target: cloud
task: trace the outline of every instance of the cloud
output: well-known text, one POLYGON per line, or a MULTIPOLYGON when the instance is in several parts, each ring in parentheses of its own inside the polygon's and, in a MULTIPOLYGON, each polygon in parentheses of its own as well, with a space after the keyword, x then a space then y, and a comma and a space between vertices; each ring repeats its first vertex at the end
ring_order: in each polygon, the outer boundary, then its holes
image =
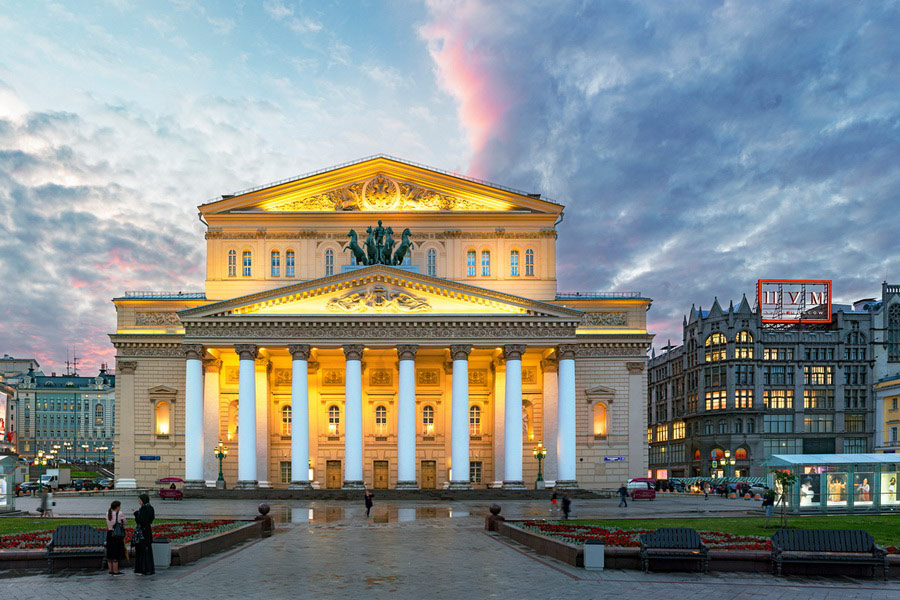
POLYGON ((428 2, 429 17, 419 33, 427 43, 440 82, 458 100, 459 114, 475 153, 469 172, 505 184, 542 192, 568 205, 559 238, 560 288, 635 289, 655 298, 650 319, 659 327, 657 343, 681 339, 681 317, 693 303, 710 306, 715 295, 723 302, 752 294, 755 280, 762 277, 834 278, 836 296, 844 302, 875 293, 882 279, 897 280, 900 251, 890 238, 900 222, 895 215, 900 178, 895 159, 900 153, 900 98, 895 91, 900 75, 900 47, 892 41, 900 22, 897 4, 865 3, 793 2, 759 5, 721 1, 682 5, 635 2, 486 3, 467 0, 452 3, 428 2))

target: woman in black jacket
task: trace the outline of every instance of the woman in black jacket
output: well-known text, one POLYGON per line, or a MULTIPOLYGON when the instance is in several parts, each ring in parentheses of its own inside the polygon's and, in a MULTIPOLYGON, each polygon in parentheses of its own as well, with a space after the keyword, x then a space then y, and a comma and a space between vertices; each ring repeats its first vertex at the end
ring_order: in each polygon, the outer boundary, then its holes
POLYGON ((140 507, 134 514, 136 525, 132 540, 134 549, 135 570, 136 574, 151 575, 155 573, 152 551, 152 532, 151 525, 155 517, 155 511, 151 505, 149 496, 145 493, 139 495, 140 507))

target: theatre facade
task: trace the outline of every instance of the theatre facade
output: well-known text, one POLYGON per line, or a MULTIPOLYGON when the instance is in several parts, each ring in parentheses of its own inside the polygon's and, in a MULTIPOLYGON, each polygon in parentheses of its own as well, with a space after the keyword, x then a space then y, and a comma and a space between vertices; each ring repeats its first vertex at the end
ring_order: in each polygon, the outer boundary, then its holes
POLYGON ((646 363, 650 337, 645 328, 650 300, 632 292, 558 292, 555 242, 564 207, 532 195, 381 155, 217 199, 198 207, 206 228, 206 287, 203 293, 129 292, 116 299, 117 329, 111 336, 117 363, 116 476, 119 487, 152 487, 162 477, 177 476, 196 487, 217 485, 220 464, 214 453, 220 441, 229 451, 223 462, 223 478, 228 488, 438 488, 533 487, 539 476, 535 448, 544 447, 543 480, 560 488, 614 488, 627 478, 647 474, 646 363))

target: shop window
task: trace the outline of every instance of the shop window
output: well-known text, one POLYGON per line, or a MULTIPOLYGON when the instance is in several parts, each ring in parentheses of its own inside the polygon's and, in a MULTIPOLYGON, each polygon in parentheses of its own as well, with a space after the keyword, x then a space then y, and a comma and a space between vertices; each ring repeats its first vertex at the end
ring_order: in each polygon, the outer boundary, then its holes
POLYGON ((744 447, 739 447, 735 452, 735 460, 749 460, 749 455, 748 450, 744 447))

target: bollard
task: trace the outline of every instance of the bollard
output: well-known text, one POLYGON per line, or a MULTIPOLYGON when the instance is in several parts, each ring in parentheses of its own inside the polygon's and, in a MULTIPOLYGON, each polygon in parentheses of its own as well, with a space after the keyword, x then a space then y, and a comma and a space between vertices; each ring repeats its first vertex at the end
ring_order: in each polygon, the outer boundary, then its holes
POLYGON ((598 539, 587 539, 584 544, 584 568, 587 570, 604 570, 605 546, 602 540, 598 539))

